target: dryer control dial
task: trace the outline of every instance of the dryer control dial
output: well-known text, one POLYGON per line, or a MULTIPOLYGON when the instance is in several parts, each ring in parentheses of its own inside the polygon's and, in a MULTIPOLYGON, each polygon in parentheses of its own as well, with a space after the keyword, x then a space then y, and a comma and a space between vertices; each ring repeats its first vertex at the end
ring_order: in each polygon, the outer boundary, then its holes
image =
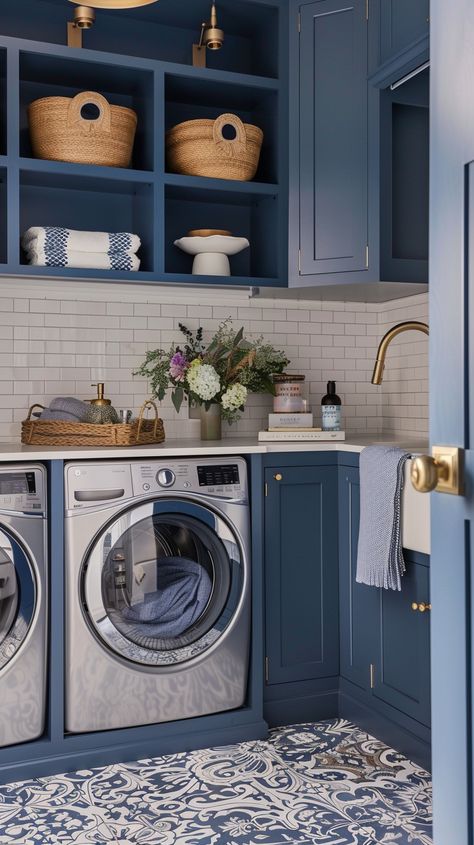
POLYGON ((175 473, 170 469, 165 468, 160 470, 157 474, 156 477, 157 482, 161 487, 166 488, 172 487, 174 485, 176 478, 175 473))

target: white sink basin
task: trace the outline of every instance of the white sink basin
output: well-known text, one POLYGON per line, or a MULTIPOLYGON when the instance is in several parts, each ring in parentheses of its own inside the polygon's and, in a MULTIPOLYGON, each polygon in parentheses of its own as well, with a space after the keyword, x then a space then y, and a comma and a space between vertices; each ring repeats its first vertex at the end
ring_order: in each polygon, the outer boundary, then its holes
MULTIPOLYGON (((402 531, 403 547, 415 551, 430 554, 431 549, 430 536, 430 502, 431 498, 430 494, 418 493, 413 487, 410 479, 411 461, 408 461, 405 467, 405 483, 402 498, 402 531)), ((415 452, 419 450, 409 450, 415 452)))

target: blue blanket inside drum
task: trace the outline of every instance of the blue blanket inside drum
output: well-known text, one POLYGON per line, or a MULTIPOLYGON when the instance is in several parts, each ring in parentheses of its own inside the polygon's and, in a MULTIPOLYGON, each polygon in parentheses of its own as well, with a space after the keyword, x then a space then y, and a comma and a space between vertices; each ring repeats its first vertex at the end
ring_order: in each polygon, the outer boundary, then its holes
POLYGON ((179 637, 195 623, 205 609, 211 593, 212 585, 206 570, 196 562, 182 557, 168 557, 157 560, 157 590, 145 595, 144 602, 122 609, 122 618, 131 622, 143 624, 142 633, 148 637, 179 637))

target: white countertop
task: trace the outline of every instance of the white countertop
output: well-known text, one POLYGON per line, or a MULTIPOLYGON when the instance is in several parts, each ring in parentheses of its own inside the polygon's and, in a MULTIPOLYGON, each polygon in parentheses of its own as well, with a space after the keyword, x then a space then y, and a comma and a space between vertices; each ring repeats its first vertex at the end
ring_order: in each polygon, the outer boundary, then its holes
POLYGON ((107 458, 112 459, 176 457, 261 454, 299 452, 345 452, 360 453, 367 445, 397 445, 406 450, 419 453, 428 449, 428 442, 422 439, 392 438, 380 435, 347 435, 346 441, 328 442, 259 442, 252 437, 229 438, 219 441, 204 441, 192 439, 168 440, 164 443, 154 446, 144 446, 113 448, 67 447, 51 447, 27 446, 16 443, 0 443, 0 462, 85 459, 94 460, 107 458))

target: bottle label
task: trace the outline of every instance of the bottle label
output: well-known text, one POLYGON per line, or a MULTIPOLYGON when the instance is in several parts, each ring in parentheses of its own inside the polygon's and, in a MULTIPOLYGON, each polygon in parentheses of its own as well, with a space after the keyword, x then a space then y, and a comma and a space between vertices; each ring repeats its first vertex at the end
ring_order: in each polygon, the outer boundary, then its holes
POLYGON ((339 431, 341 428, 341 405, 322 405, 322 427, 323 431, 339 431))

